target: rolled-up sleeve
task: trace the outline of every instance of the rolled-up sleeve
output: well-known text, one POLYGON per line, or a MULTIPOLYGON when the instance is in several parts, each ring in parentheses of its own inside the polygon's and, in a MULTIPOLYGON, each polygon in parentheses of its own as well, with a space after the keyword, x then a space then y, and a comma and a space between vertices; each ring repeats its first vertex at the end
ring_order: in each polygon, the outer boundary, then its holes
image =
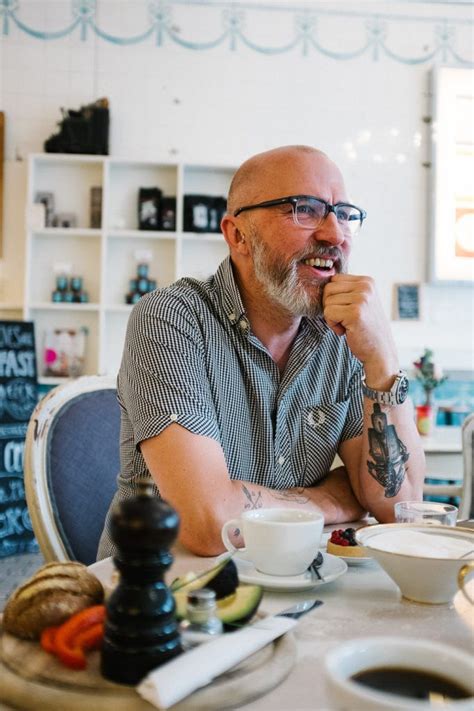
POLYGON ((158 435, 171 423, 178 423, 193 433, 206 435, 220 442, 220 434, 206 370, 202 332, 192 310, 183 297, 164 292, 142 298, 134 308, 129 319, 122 362, 118 378, 118 393, 120 403, 127 413, 132 427, 135 446, 144 440, 158 435))

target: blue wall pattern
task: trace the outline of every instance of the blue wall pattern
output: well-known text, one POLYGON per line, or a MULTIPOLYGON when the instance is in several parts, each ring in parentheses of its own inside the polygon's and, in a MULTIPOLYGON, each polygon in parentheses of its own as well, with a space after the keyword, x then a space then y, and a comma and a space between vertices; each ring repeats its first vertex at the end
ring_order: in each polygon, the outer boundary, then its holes
MULTIPOLYGON (((137 8, 147 10, 148 24, 141 33, 130 36, 117 36, 100 27, 97 20, 100 0, 71 0, 71 20, 63 29, 50 31, 33 27, 22 20, 22 0, 0 0, 0 34, 7 38, 15 29, 39 40, 53 41, 78 33, 82 41, 87 42, 95 35, 103 41, 123 46, 153 41, 157 48, 173 43, 188 50, 205 51, 222 46, 234 51, 245 49, 270 56, 298 50, 304 58, 315 52, 335 60, 344 61, 357 59, 366 55, 374 61, 386 59, 410 65, 438 62, 470 67, 474 65, 471 57, 461 56, 459 33, 466 31, 472 36, 474 20, 450 17, 430 17, 426 15, 405 15, 392 13, 343 11, 342 9, 326 10, 315 7, 293 5, 276 7, 269 4, 250 4, 243 2, 220 2, 188 0, 135 0, 137 8), (318 30, 322 21, 336 17, 354 25, 357 36, 361 36, 360 46, 349 51, 336 51, 325 44, 318 30), (275 26, 280 28, 283 21, 293 34, 282 44, 272 44, 269 38, 265 44, 252 40, 249 30, 257 24, 255 12, 262 22, 262 13, 272 14, 275 26), (390 46, 391 28, 404 26, 407 32, 414 24, 425 32, 420 53, 413 56, 401 53, 390 46), (202 41, 183 38, 181 22, 186 8, 193 8, 194 20, 191 24, 190 33, 209 33, 210 12, 213 20, 212 27, 221 26, 215 38, 202 41), (202 12, 202 21, 196 22, 196 13, 202 12), (175 16, 180 9, 181 13, 178 23, 175 16)), ((267 29, 271 27, 271 23, 266 23, 267 29)))

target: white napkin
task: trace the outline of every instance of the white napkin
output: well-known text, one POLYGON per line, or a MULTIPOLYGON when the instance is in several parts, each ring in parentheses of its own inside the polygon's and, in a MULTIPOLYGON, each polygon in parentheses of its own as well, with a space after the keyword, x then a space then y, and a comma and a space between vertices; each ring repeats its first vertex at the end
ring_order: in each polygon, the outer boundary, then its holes
POLYGON ((474 541, 461 538, 415 531, 399 531, 381 533, 367 541, 369 547, 384 551, 433 558, 458 558, 474 549, 474 541))
POLYGON ((138 693, 146 700, 160 709, 166 709, 187 696, 197 689, 209 683, 216 677, 234 666, 291 629, 297 624, 297 620, 285 617, 275 616, 262 619, 237 631, 224 634, 212 641, 194 648, 171 660, 148 674, 137 687, 138 693))

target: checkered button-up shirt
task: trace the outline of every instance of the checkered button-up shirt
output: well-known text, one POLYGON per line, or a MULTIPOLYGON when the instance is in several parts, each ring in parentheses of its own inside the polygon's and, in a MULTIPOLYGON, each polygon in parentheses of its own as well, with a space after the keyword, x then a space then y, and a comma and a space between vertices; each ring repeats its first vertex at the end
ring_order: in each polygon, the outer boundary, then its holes
MULTIPOLYGON (((223 449, 230 478, 244 480, 275 489, 314 485, 327 474, 341 442, 362 434, 361 363, 352 355, 344 337, 337 337, 320 318, 303 318, 286 367, 282 375, 264 345, 252 334, 233 275, 231 263, 228 257, 206 282, 186 278, 142 298, 131 313, 118 381, 118 397, 122 412, 121 465, 116 500, 136 494, 136 479, 150 476, 138 445, 141 441, 158 435, 174 421, 190 431, 216 440, 223 449)), ((105 534, 100 555, 111 554, 110 542, 105 534)))

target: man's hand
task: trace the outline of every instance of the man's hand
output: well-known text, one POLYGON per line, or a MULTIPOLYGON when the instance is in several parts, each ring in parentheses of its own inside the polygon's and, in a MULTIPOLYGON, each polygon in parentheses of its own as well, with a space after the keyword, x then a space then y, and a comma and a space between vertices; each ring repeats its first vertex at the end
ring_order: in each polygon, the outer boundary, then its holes
POLYGON ((374 280, 370 277, 345 274, 336 274, 324 288, 323 299, 324 317, 329 327, 338 335, 345 334, 348 345, 352 352, 364 365, 368 384, 375 389, 389 389, 393 381, 393 377, 399 369, 395 345, 391 333, 388 320, 383 311, 375 286, 374 280))
POLYGON ((341 466, 330 471, 328 475, 318 484, 306 490, 310 498, 315 504, 323 507, 325 512, 325 523, 341 523, 359 520, 365 517, 368 513, 362 506, 356 497, 352 488, 351 482, 345 467, 341 466))

